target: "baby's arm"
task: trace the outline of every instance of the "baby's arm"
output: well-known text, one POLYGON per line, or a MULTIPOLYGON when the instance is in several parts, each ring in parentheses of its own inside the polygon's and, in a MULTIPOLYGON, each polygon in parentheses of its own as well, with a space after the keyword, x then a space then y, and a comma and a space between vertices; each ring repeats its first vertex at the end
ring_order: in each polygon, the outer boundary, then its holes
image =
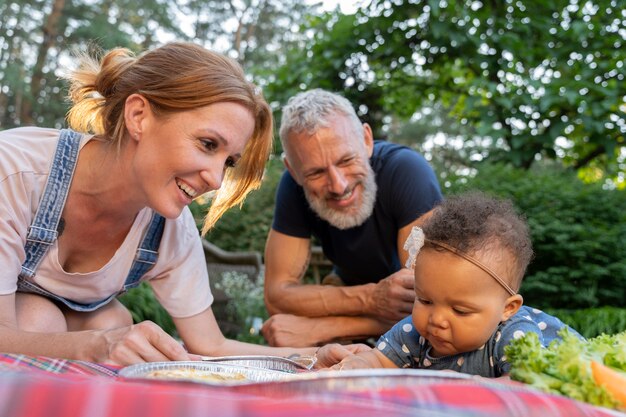
POLYGON ((360 352, 356 354, 348 356, 339 363, 329 368, 332 370, 341 370, 375 368, 397 368, 397 366, 381 352, 375 348, 368 351, 360 352))

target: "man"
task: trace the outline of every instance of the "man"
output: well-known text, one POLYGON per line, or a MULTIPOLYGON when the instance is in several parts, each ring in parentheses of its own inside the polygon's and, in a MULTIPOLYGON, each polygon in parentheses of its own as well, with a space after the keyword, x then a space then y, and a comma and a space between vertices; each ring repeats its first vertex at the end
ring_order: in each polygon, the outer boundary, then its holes
POLYGON ((406 147, 374 140, 370 126, 360 122, 351 104, 344 97, 316 88, 291 98, 283 111, 280 132, 287 168, 278 187, 273 225, 268 237, 265 253, 265 302, 271 316, 261 331, 270 344, 276 346, 310 346, 343 339, 354 340, 382 334, 396 322, 411 313, 414 297, 412 272, 402 267, 408 255, 402 248, 413 226, 419 223, 419 217, 430 210, 442 197, 435 174, 423 157, 406 147), (303 285, 302 279, 308 265, 312 236, 320 240, 325 256, 333 262, 333 272, 343 285, 303 285))

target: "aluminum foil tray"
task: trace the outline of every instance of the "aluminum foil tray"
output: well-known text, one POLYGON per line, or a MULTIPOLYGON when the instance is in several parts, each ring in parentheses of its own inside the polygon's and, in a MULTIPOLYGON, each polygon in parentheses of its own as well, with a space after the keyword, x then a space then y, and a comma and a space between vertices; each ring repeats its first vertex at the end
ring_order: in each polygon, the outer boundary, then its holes
POLYGON ((232 386, 284 380, 295 375, 289 373, 272 370, 232 364, 228 363, 218 363, 202 361, 173 361, 171 362, 154 362, 131 365, 123 368, 118 372, 119 376, 127 378, 135 378, 155 380, 182 381, 188 381, 220 386, 232 386), (169 377, 154 377, 149 375, 155 371, 169 371, 171 370, 176 371, 181 370, 200 371, 197 373, 212 373, 227 377, 231 376, 236 377, 243 376, 244 379, 209 380, 198 378, 194 378, 192 374, 188 377, 175 376, 169 377))
POLYGON ((211 357, 203 357, 203 361, 209 362, 224 363, 265 369, 269 370, 293 373, 299 373, 309 371, 317 360, 313 357, 301 357, 294 360, 282 357, 270 356, 260 356, 250 355, 248 356, 233 356, 211 357))
POLYGON ((390 388, 400 386, 413 386, 437 384, 448 381, 449 382, 473 384, 503 384, 485 379, 462 373, 418 369, 361 369, 359 370, 307 372, 295 375, 288 379, 272 381, 262 384, 250 384, 240 387, 243 391, 260 395, 290 395, 311 394, 329 392, 356 392, 366 390, 374 390, 390 388))

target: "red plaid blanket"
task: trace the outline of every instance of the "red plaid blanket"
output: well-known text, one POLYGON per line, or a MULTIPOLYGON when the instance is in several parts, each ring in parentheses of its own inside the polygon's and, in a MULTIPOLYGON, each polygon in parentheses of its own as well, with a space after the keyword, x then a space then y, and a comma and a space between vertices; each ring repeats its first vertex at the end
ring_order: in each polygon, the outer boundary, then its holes
POLYGON ((76 361, 43 357, 32 357, 20 354, 6 354, 0 354, 0 371, 27 369, 36 369, 56 374, 102 375, 112 377, 116 376, 118 368, 84 361, 76 361))
POLYGON ((563 397, 545 394, 516 383, 482 383, 478 380, 440 380, 433 382, 379 388, 363 389, 338 384, 330 389, 316 389, 314 380, 257 384, 232 387, 219 387, 186 382, 147 381, 138 379, 124 379, 116 375, 117 368, 86 362, 7 354, 0 354, 0 416, 23 417, 55 416, 72 417, 183 417, 218 416, 222 417, 361 416, 401 416, 455 417, 492 416, 504 417, 551 416, 576 417, 626 417, 626 414, 595 407, 563 397))

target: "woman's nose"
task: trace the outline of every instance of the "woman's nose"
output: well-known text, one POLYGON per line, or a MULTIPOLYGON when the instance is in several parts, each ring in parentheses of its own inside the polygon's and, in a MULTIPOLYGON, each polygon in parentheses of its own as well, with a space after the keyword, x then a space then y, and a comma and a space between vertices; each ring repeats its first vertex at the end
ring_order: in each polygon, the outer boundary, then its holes
POLYGON ((349 183, 341 171, 341 170, 335 167, 330 167, 328 171, 328 183, 329 191, 334 194, 340 195, 344 194, 349 183))
POLYGON ((224 169, 220 166, 215 165, 214 163, 211 167, 201 171, 200 176, 207 186, 209 191, 213 191, 219 189, 222 183, 224 174, 224 169))

